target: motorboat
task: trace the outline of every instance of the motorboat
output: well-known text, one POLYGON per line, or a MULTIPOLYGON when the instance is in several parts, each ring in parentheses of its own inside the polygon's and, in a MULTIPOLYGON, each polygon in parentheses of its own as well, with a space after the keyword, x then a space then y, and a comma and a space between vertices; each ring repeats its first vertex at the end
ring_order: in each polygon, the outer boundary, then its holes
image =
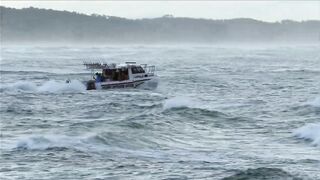
POLYGON ((91 71, 92 78, 86 82, 86 86, 87 90, 105 89, 120 88, 135 88, 140 86, 146 83, 152 82, 152 86, 157 86, 157 81, 152 81, 156 78, 155 71, 155 66, 151 65, 143 64, 138 64, 135 62, 126 62, 122 64, 111 63, 111 64, 106 63, 92 62, 83 62, 86 69, 91 71))

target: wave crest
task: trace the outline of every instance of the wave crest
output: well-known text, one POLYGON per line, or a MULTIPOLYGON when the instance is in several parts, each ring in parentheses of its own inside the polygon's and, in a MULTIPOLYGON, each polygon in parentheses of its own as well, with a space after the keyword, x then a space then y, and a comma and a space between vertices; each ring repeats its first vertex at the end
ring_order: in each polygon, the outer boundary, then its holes
POLYGON ((307 140, 312 142, 312 144, 316 146, 320 146, 320 123, 315 123, 311 124, 308 124, 300 128, 299 128, 293 132, 294 136, 298 137, 299 138, 307 140))
POLYGON ((77 144, 77 140, 71 137, 66 136, 52 135, 36 135, 34 136, 30 136, 19 140, 16 146, 16 149, 23 150, 40 150, 59 149, 68 149, 75 146, 77 144))
POLYGON ((320 97, 316 97, 314 100, 307 102, 307 106, 308 105, 316 107, 320 107, 320 97))
POLYGON ((163 103, 163 107, 166 111, 167 109, 180 108, 187 107, 191 108, 194 104, 194 103, 193 99, 192 99, 188 97, 175 97, 165 100, 164 105, 163 103))
POLYGON ((137 137, 132 137, 121 135, 117 132, 101 132, 97 133, 87 133, 83 135, 79 136, 58 135, 50 134, 40 134, 27 136, 19 139, 10 149, 17 150, 25 150, 29 151, 31 150, 44 151, 53 150, 57 151, 70 150, 80 151, 87 152, 85 151, 99 152, 108 150, 110 148, 119 148, 117 149, 125 151, 129 149, 137 149, 142 147, 146 147, 150 145, 151 141, 146 142, 144 139, 143 141, 137 137), (133 143, 127 143, 131 141, 133 143))
POLYGON ((196 119, 203 117, 210 117, 214 118, 218 117, 227 119, 231 118, 229 115, 206 106, 204 103, 198 100, 192 98, 186 97, 172 97, 174 98, 167 99, 163 104, 164 113, 169 113, 174 112, 181 115, 189 117, 193 117, 196 119))

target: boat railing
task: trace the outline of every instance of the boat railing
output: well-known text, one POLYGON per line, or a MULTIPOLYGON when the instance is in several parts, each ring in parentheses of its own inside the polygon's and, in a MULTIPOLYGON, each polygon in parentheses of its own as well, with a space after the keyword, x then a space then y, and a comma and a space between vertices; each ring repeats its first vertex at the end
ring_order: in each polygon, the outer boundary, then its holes
POLYGON ((153 65, 149 66, 146 64, 141 64, 142 68, 144 69, 146 73, 150 75, 154 75, 155 70, 155 66, 153 65))

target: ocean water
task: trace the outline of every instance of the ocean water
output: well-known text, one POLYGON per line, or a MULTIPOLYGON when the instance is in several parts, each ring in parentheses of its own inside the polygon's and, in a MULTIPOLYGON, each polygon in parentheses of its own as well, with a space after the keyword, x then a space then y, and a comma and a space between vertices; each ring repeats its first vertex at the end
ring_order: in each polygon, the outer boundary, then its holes
POLYGON ((19 46, 9 46, 1 47, 1 82, 0 86, 1 146, 0 175, 1 179, 224 179, 320 179, 320 46, 265 46, 255 47, 227 46, 195 46, 99 46, 95 47, 19 46), (86 91, 82 82, 91 77, 81 63, 94 60, 117 63, 131 61, 156 65, 159 85, 156 89, 122 89, 86 91), (70 84, 65 83, 65 79, 72 79, 70 84))

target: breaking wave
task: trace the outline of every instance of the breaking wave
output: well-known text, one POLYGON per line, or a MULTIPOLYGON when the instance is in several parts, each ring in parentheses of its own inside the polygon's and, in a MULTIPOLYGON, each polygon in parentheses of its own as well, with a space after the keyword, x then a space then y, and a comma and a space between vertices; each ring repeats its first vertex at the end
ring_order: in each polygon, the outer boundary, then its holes
POLYGON ((303 180, 300 178, 296 177, 293 175, 281 169, 275 168, 269 168, 261 167, 263 168, 250 169, 244 170, 246 171, 241 171, 233 175, 222 179, 225 180, 263 180, 272 180, 276 179, 289 180, 303 180))
POLYGON ((307 102, 306 104, 312 106, 316 107, 320 107, 320 97, 316 97, 315 99, 307 102))
POLYGON ((20 91, 39 92, 59 93, 64 92, 82 92, 86 90, 85 85, 80 82, 81 81, 76 80, 69 82, 71 83, 60 82, 52 80, 44 83, 40 85, 36 85, 35 83, 22 81, 7 85, 3 85, 0 87, 1 91, 20 91))
POLYGON ((163 107, 166 111, 167 109, 180 108, 187 107, 191 108, 194 104, 192 99, 188 97, 175 97, 165 100, 164 105, 163 103, 163 107))
POLYGON ((80 138, 77 138, 59 135, 33 135, 35 136, 30 136, 19 140, 15 148, 19 150, 39 150, 58 149, 67 149, 78 146, 81 140, 80 138))
POLYGON ((98 136, 97 134, 91 134, 90 133, 80 136, 70 136, 64 135, 48 134, 38 135, 40 134, 27 136, 23 138, 20 138, 12 148, 18 150, 38 150, 42 151, 49 150, 71 150, 86 151, 90 149, 95 150, 100 147, 97 145, 93 145, 98 136))
POLYGON ((303 126, 303 127, 297 129, 293 132, 294 136, 298 137, 298 138, 307 140, 312 142, 312 144, 316 146, 320 146, 320 123, 311 123, 313 124, 308 124, 303 126))
POLYGON ((10 147, 15 150, 37 150, 41 151, 52 150, 75 150, 84 152, 89 151, 99 152, 104 151, 110 148, 118 148, 121 150, 135 149, 152 145, 151 141, 141 141, 140 137, 135 137, 120 135, 116 132, 101 132, 99 133, 87 133, 80 136, 57 135, 53 134, 40 134, 27 136, 19 139, 15 142, 17 143, 10 147))

